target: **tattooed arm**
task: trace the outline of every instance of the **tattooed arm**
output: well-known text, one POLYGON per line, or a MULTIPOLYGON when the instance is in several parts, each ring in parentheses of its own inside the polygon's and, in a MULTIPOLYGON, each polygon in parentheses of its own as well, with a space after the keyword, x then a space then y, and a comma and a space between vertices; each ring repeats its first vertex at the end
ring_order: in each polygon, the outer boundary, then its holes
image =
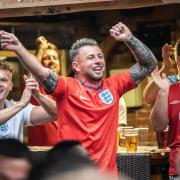
POLYGON ((130 69, 130 71, 132 78, 136 84, 140 83, 143 79, 155 69, 157 62, 156 58, 155 57, 148 47, 132 35, 131 31, 122 23, 121 22, 112 27, 110 31, 111 35, 115 40, 122 41, 129 47, 135 57, 137 61, 137 63, 133 66, 130 69))
POLYGON ((3 31, 0 31, 0 35, 1 47, 6 50, 14 51, 16 54, 18 58, 25 67, 26 68, 33 74, 39 82, 43 85, 45 89, 48 93, 52 93, 56 86, 57 82, 57 75, 52 71, 42 66, 41 64, 34 55, 30 54, 27 50, 22 44, 19 40, 14 34, 3 31))
POLYGON ((129 46, 137 61, 137 63, 133 66, 130 68, 130 72, 133 79, 136 84, 137 84, 140 82, 149 74, 155 69, 157 60, 156 59, 148 47, 141 42, 136 38, 133 36, 132 35, 128 42, 126 44, 129 46))

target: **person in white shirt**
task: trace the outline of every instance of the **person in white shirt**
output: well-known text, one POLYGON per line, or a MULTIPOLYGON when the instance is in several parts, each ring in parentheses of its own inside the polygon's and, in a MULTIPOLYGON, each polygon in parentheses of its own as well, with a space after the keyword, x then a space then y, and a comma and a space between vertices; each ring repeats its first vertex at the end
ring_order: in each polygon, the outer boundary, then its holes
POLYGON ((10 91, 12 91, 13 84, 12 79, 12 69, 9 63, 5 61, 0 61, 0 139, 9 138, 15 138, 20 140, 23 141, 23 127, 25 126, 29 126, 33 125, 46 123, 53 119, 57 119, 56 114, 57 116, 56 109, 56 105, 54 101, 43 95, 39 93, 39 88, 38 84, 34 78, 30 77, 24 76, 26 87, 23 92, 22 96, 19 102, 15 102, 14 100, 7 100, 7 97, 10 91), (34 106, 30 104, 29 103, 31 96, 32 95, 33 95, 43 107, 41 106, 34 106))

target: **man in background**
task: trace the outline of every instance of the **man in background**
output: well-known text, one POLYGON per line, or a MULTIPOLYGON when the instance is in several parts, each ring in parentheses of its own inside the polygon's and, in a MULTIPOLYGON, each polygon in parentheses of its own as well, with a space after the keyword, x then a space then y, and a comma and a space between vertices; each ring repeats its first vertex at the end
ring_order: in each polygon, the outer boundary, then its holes
MULTIPOLYGON (((58 143, 58 122, 56 121, 50 121, 52 122, 42 125, 32 126, 28 127, 28 145, 33 146, 52 146, 58 143)), ((48 42, 46 38, 42 36, 39 36, 36 41, 37 47, 36 56, 39 61, 45 67, 50 69, 54 72, 58 74, 60 73, 60 63, 57 48, 55 45, 49 42, 48 42)), ((50 98, 53 99, 53 97, 49 95, 46 94, 44 89, 40 84, 39 88, 41 93, 50 98)), ((36 99, 32 98, 31 101, 31 103, 35 105, 39 105, 39 104, 36 99)))
POLYGON ((119 110, 118 123, 119 127, 126 126, 127 124, 127 109, 125 101, 123 97, 121 97, 119 101, 119 110))
MULTIPOLYGON (((162 74, 162 78, 160 75, 157 68, 151 73, 154 82, 157 87, 158 87, 159 91, 155 102, 151 112, 150 117, 153 126, 156 131, 163 131, 169 124, 169 141, 170 155, 169 160, 170 164, 169 173, 169 178, 170 180, 174 180, 179 179, 178 177, 178 173, 176 165, 177 157, 180 150, 180 108, 179 104, 180 100, 180 84, 179 82, 173 83, 175 84, 170 84, 169 80, 166 78, 166 74, 162 74)), ((177 66, 178 72, 179 74, 180 66, 180 41, 179 39, 176 43, 175 48, 175 59, 177 66)))

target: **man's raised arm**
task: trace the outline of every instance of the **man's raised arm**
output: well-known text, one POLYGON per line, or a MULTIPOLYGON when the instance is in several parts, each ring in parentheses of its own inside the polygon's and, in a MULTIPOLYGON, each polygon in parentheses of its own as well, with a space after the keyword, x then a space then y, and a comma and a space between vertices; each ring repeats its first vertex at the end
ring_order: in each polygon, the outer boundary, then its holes
POLYGON ((2 49, 6 50, 13 51, 15 52, 18 58, 24 66, 29 71, 33 74, 36 78, 44 87, 47 92, 51 93, 55 89, 57 82, 57 78, 56 74, 52 71, 42 66, 35 56, 28 52, 27 50, 18 39, 14 34, 3 31, 0 31, 0 40, 2 49))
POLYGON ((118 41, 123 41, 130 49, 134 55, 137 61, 137 63, 133 66, 130 69, 130 73, 132 77, 132 78, 136 84, 140 83, 143 79, 155 69, 157 62, 156 58, 155 57, 148 47, 145 45, 135 37, 133 36, 131 32, 126 25, 120 22, 111 28, 110 33, 113 38, 118 41))

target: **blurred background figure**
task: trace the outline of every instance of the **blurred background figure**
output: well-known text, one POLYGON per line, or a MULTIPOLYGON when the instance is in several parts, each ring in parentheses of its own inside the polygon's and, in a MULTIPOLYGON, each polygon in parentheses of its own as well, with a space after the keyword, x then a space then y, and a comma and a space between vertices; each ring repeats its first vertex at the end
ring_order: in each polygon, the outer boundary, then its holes
POLYGON ((35 180, 51 179, 51 177, 65 173, 70 173, 68 172, 79 170, 83 168, 97 169, 97 167, 93 161, 91 161, 85 148, 81 145, 79 141, 75 141, 71 140, 73 141, 63 141, 57 144, 48 152, 47 157, 46 159, 33 168, 31 173, 30 175, 30 179, 35 180))
POLYGON ((50 180, 54 179, 75 180, 93 180, 97 179, 100 180, 112 180, 117 178, 110 176, 112 178, 104 178, 107 173, 105 173, 101 174, 99 170, 93 162, 79 155, 68 154, 70 155, 66 155, 61 159, 59 159, 55 161, 46 161, 40 164, 33 169, 30 175, 30 176, 29 180, 50 180))
MULTIPOLYGON (((179 81, 179 77, 180 73, 179 65, 177 63, 177 58, 175 58, 175 61, 173 61, 174 57, 174 50, 173 46, 166 43, 162 48, 162 54, 163 64, 159 72, 161 76, 164 72, 167 76, 167 78, 171 84, 176 82, 179 81), (173 76, 172 74, 173 72, 173 76)), ((153 79, 146 87, 143 92, 144 99, 147 104, 153 105, 155 102, 156 98, 158 94, 159 89, 153 81, 153 79)))
POLYGON ((124 144, 122 139, 124 139, 121 137, 125 137, 121 134, 123 134, 122 132, 122 128, 120 127, 124 127, 127 126, 127 109, 125 101, 123 97, 121 97, 119 101, 119 108, 118 121, 117 136, 117 150, 119 150, 120 145, 122 148, 122 144, 124 144))
MULTIPOLYGON (((102 173, 96 164, 90 158, 86 150, 81 144, 79 141, 71 140, 66 140, 68 141, 63 141, 57 144, 48 152, 47 157, 46 159, 33 168, 30 174, 29 180, 59 180, 57 179, 66 180, 118 180, 118 177, 113 176, 107 172, 102 173)), ((122 175, 120 176, 122 180, 130 180, 130 179, 122 175)))
POLYGON ((180 180, 180 153, 178 153, 177 158, 176 164, 177 172, 179 178, 180 180))
MULTIPOLYGON (((58 141, 57 142, 58 136, 58 125, 57 121, 53 121, 53 122, 43 125, 41 125, 34 127, 28 127, 28 145, 33 146, 50 146, 55 145, 58 141)), ((59 74, 60 72, 60 62, 59 58, 58 51, 57 47, 53 44, 47 41, 45 37, 41 36, 37 38, 36 42, 37 46, 37 50, 35 54, 37 58, 41 63, 43 66, 52 70, 56 73, 59 74)), ((40 86, 40 92, 43 94, 48 96, 48 97, 53 99, 52 96, 46 94, 42 86, 40 86)), ((35 105, 39 105, 39 104, 33 97, 31 100, 31 103, 35 105)))
MULTIPOLYGON (((180 100, 180 93, 179 95, 180 87, 180 83, 178 82, 172 84, 168 79, 167 81, 166 75, 162 73, 162 77, 159 75, 158 70, 154 70, 151 74, 153 78, 154 82, 159 89, 159 91, 155 102, 151 112, 150 118, 152 122, 152 124, 156 131, 163 131, 169 124, 169 142, 170 154, 169 161, 170 165, 169 172, 169 179, 175 180, 178 179, 178 171, 176 165, 177 158, 178 154, 180 151, 180 120, 179 122, 180 116, 179 117, 180 108, 179 104, 180 100)), ((180 69, 180 41, 179 39, 176 43, 175 48, 175 60, 177 64, 178 73, 179 75, 180 69)))
POLYGON ((127 109, 125 101, 123 97, 121 97, 119 101, 119 113, 118 120, 118 124, 120 127, 128 125, 127 124, 127 109))
MULTIPOLYGON (((167 79, 171 85, 172 84, 175 83, 179 81, 180 73, 179 62, 178 64, 177 57, 177 49, 175 52, 175 48, 171 45, 167 43, 162 47, 162 55, 163 63, 161 68, 159 71, 160 77, 164 72, 167 76, 167 79)), ((158 95, 159 89, 159 88, 152 80, 145 88, 143 92, 144 99, 146 103, 151 105, 153 106, 155 102, 158 95)), ((162 135, 166 133, 165 130, 161 131, 157 131, 156 129, 156 136, 158 144, 158 148, 163 148, 163 146, 167 146, 168 144, 169 138, 167 134, 166 138, 167 137, 165 141, 163 143, 162 140, 162 135)), ((169 165, 162 165, 161 170, 165 173, 163 174, 168 174, 169 165)), ((180 40, 177 40, 176 47, 178 47, 179 41, 180 40)))
MULTIPOLYGON (((118 180, 118 178, 112 176, 107 173, 103 173, 99 172, 99 170, 88 167, 84 167, 86 168, 80 168, 82 169, 75 170, 60 174, 53 176, 50 178, 44 178, 47 180, 73 180, 71 179, 76 180, 118 180)), ((121 178, 121 180, 131 180, 126 178, 125 178, 121 178)))
POLYGON ((0 142, 0 179, 3 180, 26 180, 29 174, 29 172, 31 169, 32 164, 31 153, 28 148, 24 144, 19 141, 15 139, 1 139, 0 142))
POLYGON ((38 60, 40 61, 43 66, 48 68, 51 69, 58 74, 60 73, 60 62, 59 58, 58 49, 55 45, 47 41, 45 37, 41 36, 39 37, 38 37, 36 41, 37 49, 36 53, 35 54, 38 60))

